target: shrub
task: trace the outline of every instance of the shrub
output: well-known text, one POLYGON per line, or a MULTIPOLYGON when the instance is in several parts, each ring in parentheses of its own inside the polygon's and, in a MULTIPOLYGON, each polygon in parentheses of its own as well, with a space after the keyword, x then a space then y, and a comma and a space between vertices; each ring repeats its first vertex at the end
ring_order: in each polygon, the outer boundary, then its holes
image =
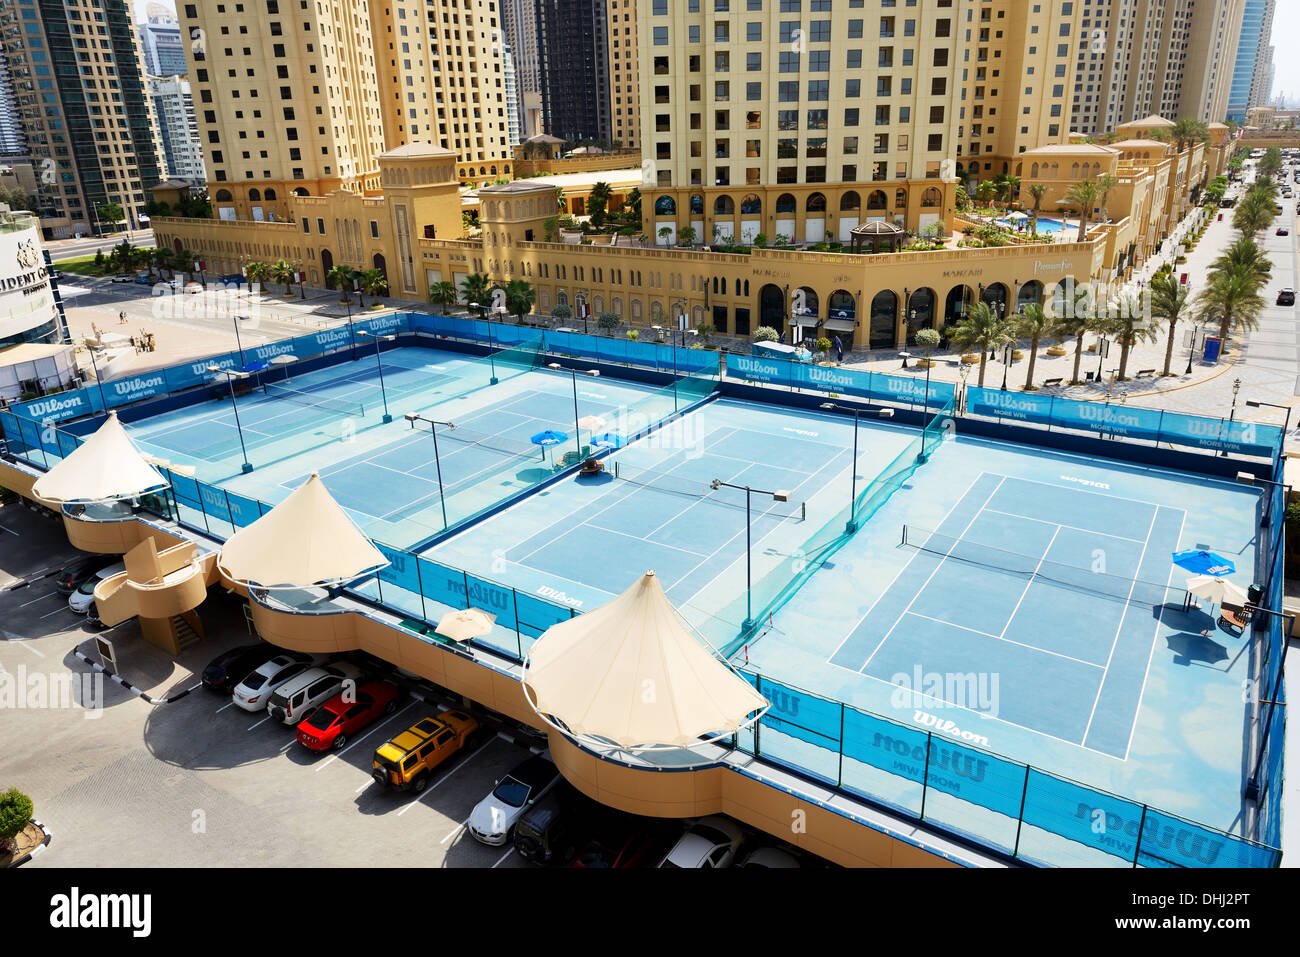
POLYGON ((771 342, 779 340, 779 334, 776 329, 768 326, 761 326, 756 329, 752 335, 752 341, 757 343, 760 342, 771 342))
POLYGON ((33 804, 30 798, 12 786, 0 795, 0 850, 12 851, 14 837, 23 831, 33 814, 33 804))
POLYGON ((766 234, 760 232, 753 238, 753 246, 760 248, 766 248, 768 244, 768 238, 766 234))
POLYGON ((621 321, 619 316, 610 312, 602 312, 597 319, 597 324, 598 328, 606 330, 612 335, 614 329, 618 327, 621 321))
POLYGON ((815 341, 814 346, 815 351, 822 354, 829 352, 832 346, 830 339, 824 336, 821 336, 815 341))
POLYGON ((639 334, 638 330, 633 329, 626 331, 626 336, 629 340, 633 341, 637 341, 639 338, 639 334))

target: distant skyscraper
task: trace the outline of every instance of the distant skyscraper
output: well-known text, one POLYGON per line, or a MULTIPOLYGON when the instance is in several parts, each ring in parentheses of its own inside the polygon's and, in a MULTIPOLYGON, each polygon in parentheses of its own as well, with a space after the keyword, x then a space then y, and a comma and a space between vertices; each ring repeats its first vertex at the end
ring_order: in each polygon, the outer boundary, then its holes
POLYGON ((608 21, 606 0, 536 0, 536 15, 543 109, 548 133, 572 141, 587 139, 610 141, 614 139, 610 103, 608 21))
POLYGON ((505 36, 512 53, 516 77, 516 97, 521 135, 525 138, 531 135, 528 116, 530 104, 541 104, 541 81, 536 12, 537 0, 501 0, 505 36))
POLYGON ((14 96, 14 91, 6 57, 0 51, 0 155, 25 155, 27 151, 26 141, 14 96))
POLYGON ((518 108, 520 104, 516 71, 512 52, 508 44, 504 44, 502 50, 504 80, 507 111, 508 142, 512 148, 521 142, 522 110, 518 108))
POLYGON ((1272 61, 1270 44, 1272 23, 1276 0, 1246 0, 1231 81, 1227 110, 1227 118, 1239 124, 1244 122, 1248 109, 1267 103, 1271 80, 1268 69, 1272 61))
POLYGON ((149 94, 153 102, 166 169, 167 177, 204 181, 206 175, 189 81, 180 76, 148 77, 149 94))
POLYGON ((148 21, 137 25, 147 73, 156 76, 185 75, 187 68, 178 21, 170 17, 151 16, 148 21))

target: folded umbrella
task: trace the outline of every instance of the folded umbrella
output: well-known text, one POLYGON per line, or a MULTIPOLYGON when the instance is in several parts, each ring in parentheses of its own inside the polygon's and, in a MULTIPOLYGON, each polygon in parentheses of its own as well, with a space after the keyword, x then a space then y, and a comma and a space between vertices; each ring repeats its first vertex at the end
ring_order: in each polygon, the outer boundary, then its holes
POLYGON ((439 621, 435 629, 438 634, 455 641, 467 641, 473 638, 485 636, 491 632, 496 616, 476 608, 469 608, 445 614, 439 621))

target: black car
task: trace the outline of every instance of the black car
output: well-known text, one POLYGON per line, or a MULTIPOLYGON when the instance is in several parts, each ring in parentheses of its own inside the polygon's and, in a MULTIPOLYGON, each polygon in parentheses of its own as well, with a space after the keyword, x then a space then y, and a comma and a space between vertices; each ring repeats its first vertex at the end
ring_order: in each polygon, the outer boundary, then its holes
POLYGON ((202 685, 211 690, 228 694, 251 673, 279 652, 265 641, 253 644, 237 647, 225 652, 214 659, 205 667, 201 677, 202 685))
POLYGON ((1279 291, 1276 303, 1278 305, 1295 305, 1295 291, 1290 288, 1284 288, 1279 291))
POLYGON ((100 631, 105 629, 105 626, 98 614, 97 605, 93 600, 90 605, 85 619, 85 623, 88 628, 93 631, 100 631))
POLYGON ((73 560, 60 569, 55 577, 56 591, 62 595, 70 595, 99 571, 122 561, 119 555, 88 555, 73 560))
POLYGON ((517 852, 526 860, 539 865, 566 865, 575 857, 578 850, 585 842, 591 823, 599 814, 601 808, 567 782, 561 782, 553 790, 540 800, 521 817, 514 830, 514 845, 517 852))

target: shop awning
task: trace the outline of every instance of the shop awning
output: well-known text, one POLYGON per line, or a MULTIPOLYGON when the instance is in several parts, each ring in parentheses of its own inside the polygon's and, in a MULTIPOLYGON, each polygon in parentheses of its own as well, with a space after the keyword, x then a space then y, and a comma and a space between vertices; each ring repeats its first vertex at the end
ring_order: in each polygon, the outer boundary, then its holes
POLYGON ((852 332, 855 327, 855 321, 847 319, 828 319, 825 323, 825 329, 837 332, 852 332))

